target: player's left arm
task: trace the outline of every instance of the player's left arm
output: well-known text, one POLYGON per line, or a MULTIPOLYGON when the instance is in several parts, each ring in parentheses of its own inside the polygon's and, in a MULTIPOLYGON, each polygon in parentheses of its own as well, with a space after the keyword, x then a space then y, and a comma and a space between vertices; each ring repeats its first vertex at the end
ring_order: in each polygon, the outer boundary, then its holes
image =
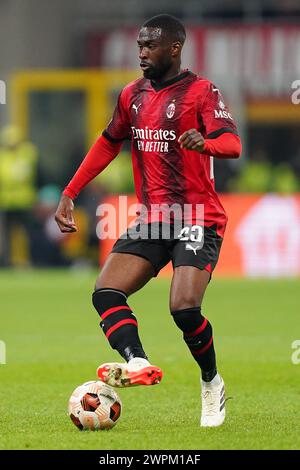
POLYGON ((214 156, 220 158, 237 158, 240 156, 242 147, 235 122, 228 108, 225 104, 220 90, 212 83, 207 81, 205 94, 203 94, 203 87, 199 89, 198 114, 199 128, 201 132, 197 129, 189 129, 180 136, 179 141, 182 148, 199 152, 200 153, 214 156))
POLYGON ((201 133, 195 129, 190 129, 182 134, 179 138, 179 142, 182 148, 199 152, 199 153, 204 154, 211 155, 218 158, 237 158, 240 156, 242 148, 241 141, 238 135, 230 133, 225 133, 213 139, 205 139, 201 133))

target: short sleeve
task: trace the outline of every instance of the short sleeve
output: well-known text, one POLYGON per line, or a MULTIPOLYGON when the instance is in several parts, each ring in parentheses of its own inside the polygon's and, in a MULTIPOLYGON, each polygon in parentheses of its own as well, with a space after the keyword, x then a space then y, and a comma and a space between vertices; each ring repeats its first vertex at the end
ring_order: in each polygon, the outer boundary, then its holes
POLYGON ((199 115, 200 113, 199 119, 206 138, 215 138, 222 134, 229 132, 238 135, 237 128, 231 113, 225 103, 220 91, 213 83, 209 83, 209 88, 205 97, 200 106, 199 115))
POLYGON ((126 97, 123 89, 119 95, 117 104, 114 110, 112 118, 103 133, 103 136, 108 140, 112 142, 120 142, 126 139, 129 139, 131 134, 131 129, 126 106, 126 97))

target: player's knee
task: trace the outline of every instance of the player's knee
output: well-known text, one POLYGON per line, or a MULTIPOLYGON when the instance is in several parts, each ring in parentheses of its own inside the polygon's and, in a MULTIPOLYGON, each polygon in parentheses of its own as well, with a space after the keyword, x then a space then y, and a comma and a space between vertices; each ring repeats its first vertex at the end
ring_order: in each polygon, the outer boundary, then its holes
POLYGON ((186 309, 194 308, 200 306, 199 303, 199 299, 198 295, 197 297, 192 294, 184 294, 186 295, 181 295, 170 300, 170 311, 172 312, 181 310, 186 309))
POLYGON ((100 289, 104 288, 104 287, 101 277, 101 272, 100 274, 96 280, 95 287, 94 291, 96 291, 100 289))

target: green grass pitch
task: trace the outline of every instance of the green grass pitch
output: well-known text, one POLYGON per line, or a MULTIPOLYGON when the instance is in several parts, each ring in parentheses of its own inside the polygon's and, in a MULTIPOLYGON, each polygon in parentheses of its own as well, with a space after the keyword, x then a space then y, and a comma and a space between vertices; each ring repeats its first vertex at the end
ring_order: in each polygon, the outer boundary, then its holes
POLYGON ((156 279, 131 298, 130 303, 139 321, 141 338, 152 362, 164 370, 164 378, 159 386, 118 390, 124 406, 121 418, 114 430, 98 432, 79 432, 67 416, 67 401, 73 389, 84 381, 96 379, 96 368, 100 363, 119 359, 117 353, 111 350, 98 326, 99 320, 91 304, 91 295, 96 273, 80 274, 69 271, 5 272, 0 273, 0 339, 7 344, 7 364, 0 366, 0 449, 7 449, 196 449, 300 449, 299 423, 300 419, 300 365, 291 364, 292 342, 300 338, 299 297, 299 280, 212 280, 206 295, 203 310, 213 324, 219 369, 225 380, 228 396, 233 398, 227 402, 227 416, 224 426, 214 429, 199 428, 200 402, 199 372, 168 312, 168 280, 156 279))

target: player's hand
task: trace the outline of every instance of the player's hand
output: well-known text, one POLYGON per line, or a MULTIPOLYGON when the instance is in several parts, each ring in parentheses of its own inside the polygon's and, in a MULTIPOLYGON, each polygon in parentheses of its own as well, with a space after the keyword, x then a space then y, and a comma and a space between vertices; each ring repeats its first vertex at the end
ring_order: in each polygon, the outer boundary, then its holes
POLYGON ((55 215, 55 219, 61 232, 66 233, 72 232, 76 232, 77 228, 73 216, 74 205, 72 200, 68 196, 62 195, 57 209, 55 215))
POLYGON ((180 147, 189 150, 197 151, 201 153, 203 151, 205 142, 203 137, 201 133, 195 129, 190 129, 182 134, 179 138, 178 141, 180 143, 180 147))

